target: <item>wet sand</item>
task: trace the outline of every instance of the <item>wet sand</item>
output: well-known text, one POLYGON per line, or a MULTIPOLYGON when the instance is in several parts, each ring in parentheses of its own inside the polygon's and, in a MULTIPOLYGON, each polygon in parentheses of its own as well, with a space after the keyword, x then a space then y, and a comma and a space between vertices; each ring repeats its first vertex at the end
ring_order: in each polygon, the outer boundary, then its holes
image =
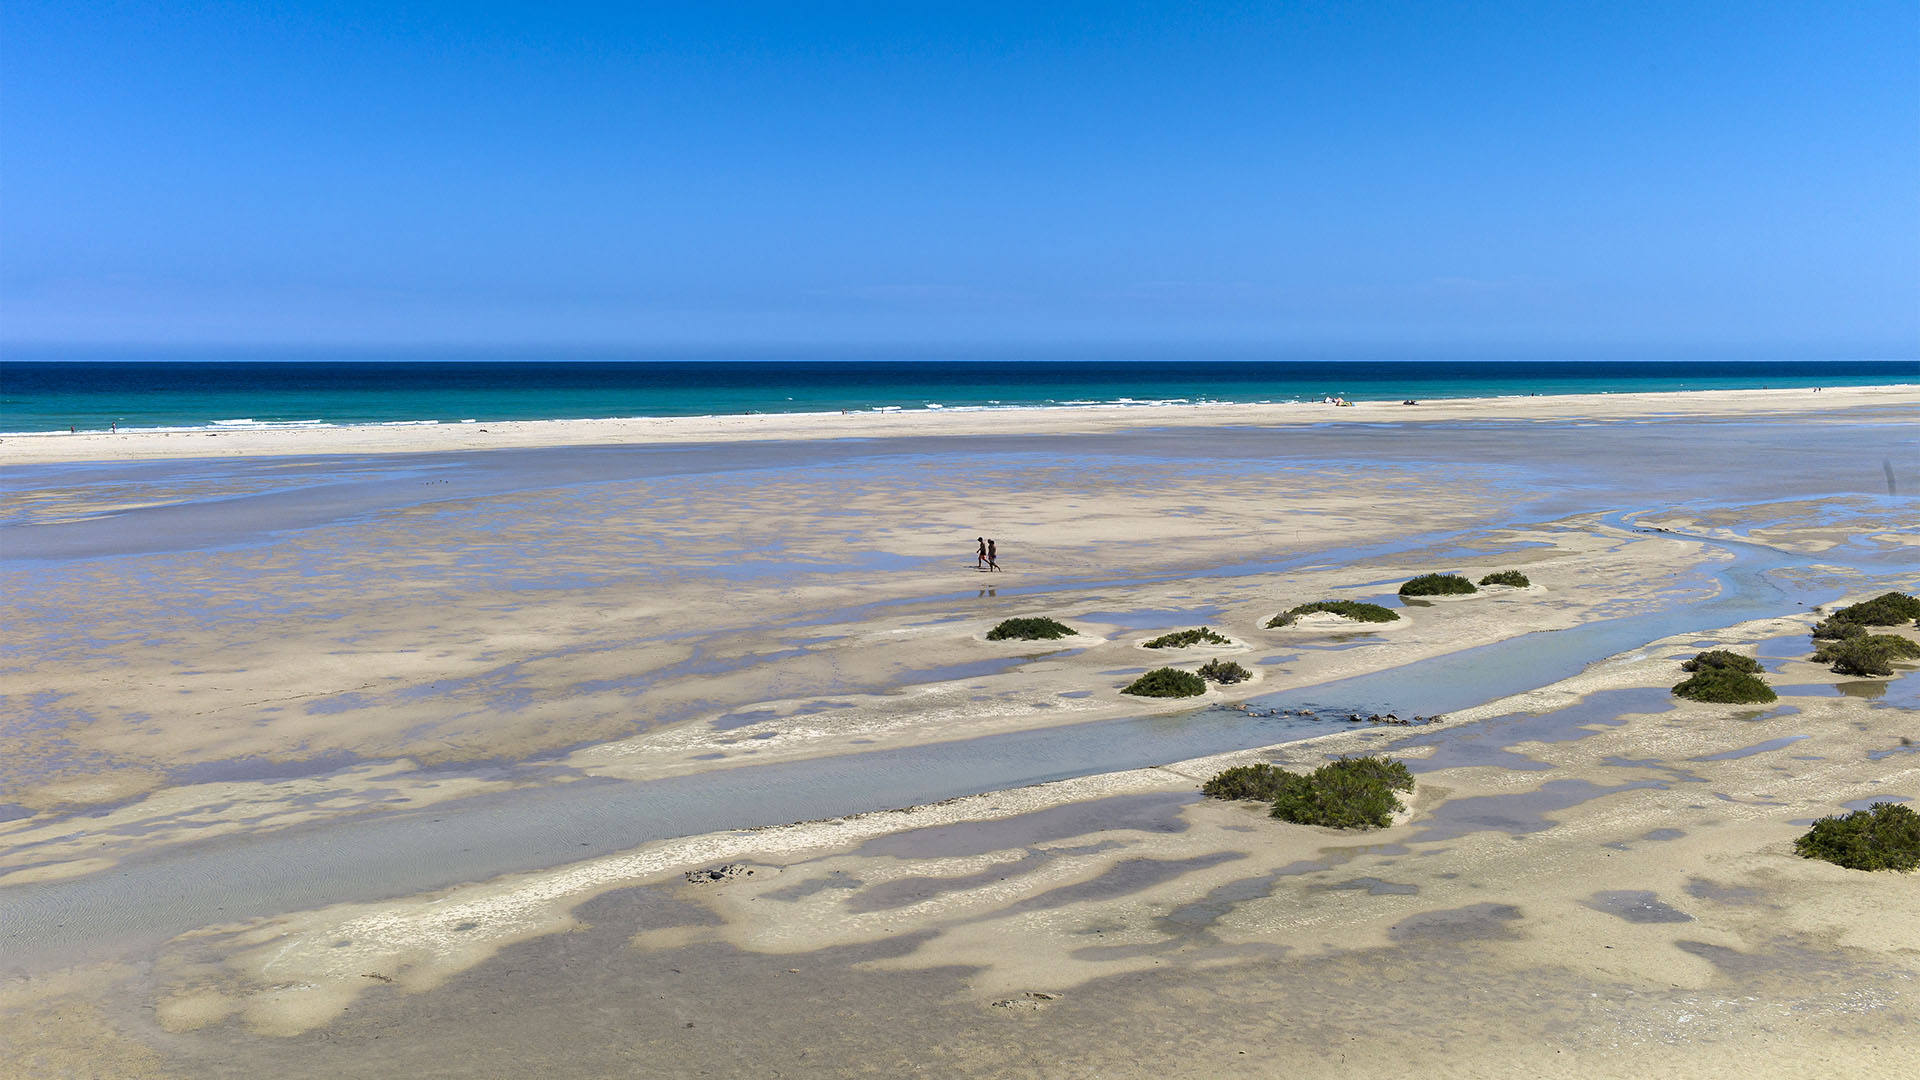
MULTIPOLYGON (((1095 417, 1091 434, 895 437, 873 439, 660 447, 555 446, 500 453, 15 465, 5 474, 9 756, 0 773, 0 897, 7 956, 0 1022, 35 1075, 326 1075, 391 1061, 426 1075, 473 1075, 508 1061, 572 1075, 1150 1075, 1345 1074, 1405 1061, 1441 1075, 1787 1072, 1843 1061, 1853 1075, 1908 1072, 1915 954, 1912 883, 1792 858, 1795 823, 1880 794, 1920 797, 1908 678, 1873 698, 1788 652, 1813 617, 1798 606, 1911 587, 1912 395, 1832 391, 1788 399, 1773 391, 1582 419, 1474 417, 1212 427, 1095 417), (1200 702, 1227 706, 1629 616, 1665 631, 1424 727, 1344 727, 1299 743, 972 795, 920 809, 843 818, 862 752, 914 750, 936 764, 958 742, 1165 713, 1117 691, 1135 670, 1231 656, 1260 676, 1200 702), (1225 762, 1396 747, 1420 772, 1412 813, 1392 830, 1358 835, 1292 827, 1197 797, 1197 781, 1225 762), (1264 629, 1271 614, 1312 598, 1383 598, 1414 572, 1520 568, 1536 586, 1402 608, 1398 624, 1264 629), (700 833, 702 776, 820 762, 817 824, 700 833), (1780 653, 1775 711, 1667 704, 1678 660, 1708 642, 1780 653), (274 859, 341 867, 287 892, 234 881, 227 912, 143 887, 241 844, 274 859), (435 818, 456 831, 439 877, 372 872, 352 856, 379 827, 435 818), (1699 624, 1735 543, 1775 552, 1751 598, 1766 618, 1699 624), (686 825, 647 835, 616 793, 684 782, 686 825), (571 826, 492 850, 490 821, 552 802, 581 807, 571 826), (1063 642, 1013 646, 983 640, 999 617, 1043 612, 1081 629, 1063 642), (1154 633, 1207 623, 1234 643, 1166 658, 1139 646, 1154 633), (52 927, 82 889, 117 901, 110 924, 62 939, 52 927), (971 569, 972 535, 1000 537, 1006 574, 971 569), (698 884, 683 874, 725 862, 754 872, 698 884)), ((1172 707, 1169 747, 1239 713, 1172 707)))

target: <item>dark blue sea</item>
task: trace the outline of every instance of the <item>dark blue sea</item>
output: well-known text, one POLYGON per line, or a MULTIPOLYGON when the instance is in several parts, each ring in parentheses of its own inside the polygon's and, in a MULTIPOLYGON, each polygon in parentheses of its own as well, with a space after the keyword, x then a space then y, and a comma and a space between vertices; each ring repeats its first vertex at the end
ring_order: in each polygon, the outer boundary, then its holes
POLYGON ((530 359, 503 354, 368 357, 364 354, 277 356, 271 359, 67 355, 50 360, 16 348, 0 359, 0 433, 106 429, 176 429, 415 423, 803 412, 1012 409, 1072 405, 1143 407, 1171 403, 1263 403, 1343 397, 1354 401, 1893 384, 1920 382, 1920 362, 1909 360, 1816 361, 1316 360, 1223 359, 1177 353, 1124 359, 974 356, 829 359, 671 358, 530 359))

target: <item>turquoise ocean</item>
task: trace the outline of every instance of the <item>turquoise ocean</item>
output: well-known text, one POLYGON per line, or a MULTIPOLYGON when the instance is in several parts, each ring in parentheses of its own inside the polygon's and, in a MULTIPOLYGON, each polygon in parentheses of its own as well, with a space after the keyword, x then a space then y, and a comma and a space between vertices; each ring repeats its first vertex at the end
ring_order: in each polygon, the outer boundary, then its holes
POLYGON ((1244 403, 1314 401, 1333 395, 1360 402, 1474 397, 1901 384, 1920 382, 1920 361, 1304 360, 1225 359, 1176 353, 1127 359, 973 356, 834 359, 615 357, 543 359, 506 353, 367 356, 313 352, 258 358, 132 357, 124 354, 39 356, 16 348, 0 361, 0 434, 109 428, 183 430, 275 426, 407 424, 796 412, 1011 409, 1068 406, 1144 407, 1173 403, 1244 403))

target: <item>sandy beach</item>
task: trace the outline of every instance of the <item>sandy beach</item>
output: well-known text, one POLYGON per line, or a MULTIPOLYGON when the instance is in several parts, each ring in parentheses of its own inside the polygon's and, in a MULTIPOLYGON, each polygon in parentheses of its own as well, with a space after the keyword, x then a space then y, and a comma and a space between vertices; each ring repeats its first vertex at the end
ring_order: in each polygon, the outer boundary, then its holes
POLYGON ((1113 433, 1148 427, 1195 428, 1313 424, 1332 422, 1601 420, 1652 417, 1719 418, 1879 407, 1910 411, 1917 396, 1914 386, 1886 386, 1490 398, 1429 400, 1413 405, 1361 401, 1342 407, 1324 403, 1170 405, 799 413, 470 423, 261 428, 209 431, 15 434, 0 440, 0 465, 234 455, 427 453, 458 450, 719 441, 872 438, 904 435, 1004 436, 1113 433))
POLYGON ((1809 661, 1815 609, 1920 585, 1914 388, 1889 387, 1451 401, 778 416, 19 437, 0 439, 7 748, 0 770, 0 1037, 19 1076, 626 1075, 669 1076, 1355 1076, 1406 1067, 1433 1076, 1906 1076, 1919 1067, 1920 894, 1910 876, 1850 872, 1791 853, 1807 821, 1879 799, 1920 799, 1916 678, 1847 679, 1809 661), (1410 808, 1387 830, 1351 832, 1283 824, 1257 806, 1201 799, 1198 784, 1224 765, 1266 760, 1301 769, 1350 752, 1388 752, 1416 770, 1410 808), (1760 658, 1781 702, 1752 708, 1686 703, 1668 694, 1684 658, 1716 646, 1760 658), (1175 703, 1121 694, 1140 671, 1239 662, 1254 678, 1175 703), (1394 590, 1412 575, 1513 570, 1533 584, 1403 605, 1394 590), (1279 611, 1324 598, 1388 603, 1399 621, 1267 627, 1279 611), (1077 632, 1054 642, 990 642, 991 626, 1048 614, 1077 632), (1154 651, 1148 638, 1204 624, 1229 644, 1154 651), (974 537, 997 538, 1003 572, 975 569, 974 537), (1395 726, 1347 719, 1387 712, 1436 721, 1395 726))

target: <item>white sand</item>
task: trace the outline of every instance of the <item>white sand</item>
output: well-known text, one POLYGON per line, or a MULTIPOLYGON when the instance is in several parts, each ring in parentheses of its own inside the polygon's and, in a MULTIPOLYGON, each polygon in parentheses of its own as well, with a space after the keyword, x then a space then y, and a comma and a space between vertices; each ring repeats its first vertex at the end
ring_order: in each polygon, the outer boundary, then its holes
POLYGON ((15 435, 0 441, 0 466, 26 463, 246 455, 401 453, 550 446, 937 435, 982 435, 1100 433, 1142 428, 1461 420, 1619 419, 1652 416, 1693 417, 1779 416, 1808 411, 1868 407, 1910 410, 1920 406, 1920 386, 1892 386, 1743 390, 1431 400, 1412 407, 1375 401, 1342 408, 1318 403, 1251 405, 1081 406, 970 411, 958 410, 492 422, 442 425, 310 427, 203 432, 58 433, 15 435))

